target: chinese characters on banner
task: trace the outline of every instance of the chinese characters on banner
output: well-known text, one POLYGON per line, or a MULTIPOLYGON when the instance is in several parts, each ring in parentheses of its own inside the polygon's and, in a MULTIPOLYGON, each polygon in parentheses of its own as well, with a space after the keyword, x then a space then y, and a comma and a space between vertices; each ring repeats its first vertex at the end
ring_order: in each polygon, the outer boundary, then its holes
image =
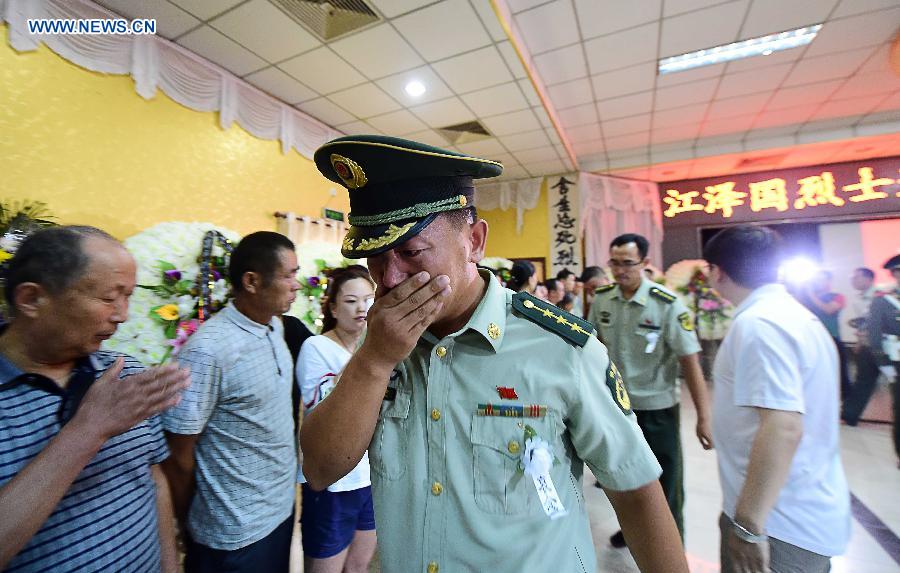
POLYGON ((582 270, 582 249, 579 222, 580 203, 577 186, 577 175, 572 175, 548 177, 546 181, 548 201, 550 250, 549 263, 545 278, 555 278, 559 271, 566 269, 580 275, 582 270))
POLYGON ((811 216, 898 211, 900 203, 900 159, 874 159, 866 162, 785 170, 781 172, 745 174, 716 180, 694 180, 662 185, 663 216, 668 220, 687 219, 697 223, 727 220, 733 222, 778 218, 802 216, 811 216))

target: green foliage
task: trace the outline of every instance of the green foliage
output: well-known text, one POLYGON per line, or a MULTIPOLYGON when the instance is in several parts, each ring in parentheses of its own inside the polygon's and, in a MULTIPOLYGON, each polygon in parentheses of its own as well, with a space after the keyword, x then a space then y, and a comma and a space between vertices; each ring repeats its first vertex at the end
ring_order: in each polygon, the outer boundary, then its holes
POLYGON ((11 202, 0 202, 0 237, 10 231, 21 231, 28 234, 45 227, 55 226, 54 217, 50 212, 46 203, 39 201, 24 200, 11 202))

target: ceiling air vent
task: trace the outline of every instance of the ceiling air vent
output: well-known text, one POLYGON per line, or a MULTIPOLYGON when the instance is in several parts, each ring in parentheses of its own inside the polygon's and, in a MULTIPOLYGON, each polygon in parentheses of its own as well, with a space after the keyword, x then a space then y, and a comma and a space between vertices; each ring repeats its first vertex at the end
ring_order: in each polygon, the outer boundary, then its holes
POLYGON ((304 25, 323 40, 331 40, 380 20, 379 16, 362 0, 270 0, 271 3, 278 7, 290 17, 304 25))
POLYGON ((754 157, 744 158, 739 161, 735 167, 737 169, 749 169, 765 167, 771 167, 779 165, 787 157, 788 153, 779 153, 781 154, 776 154, 754 157))
POLYGON ((454 125, 438 128, 437 131, 451 144, 460 144, 473 142, 493 137, 481 123, 477 121, 471 121, 454 125))

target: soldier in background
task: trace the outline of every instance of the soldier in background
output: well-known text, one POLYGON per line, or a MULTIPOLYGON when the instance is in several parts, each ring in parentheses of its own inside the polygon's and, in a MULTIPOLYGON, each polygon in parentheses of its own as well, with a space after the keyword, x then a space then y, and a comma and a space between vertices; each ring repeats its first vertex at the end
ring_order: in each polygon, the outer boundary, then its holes
MULTIPOLYGON (((697 411, 696 435, 704 449, 712 449, 710 410, 705 382, 699 360, 701 348, 694 329, 693 318, 685 305, 675 294, 646 277, 649 243, 644 236, 624 233, 611 242, 609 265, 617 282, 597 289, 588 320, 594 325, 601 341, 608 347, 611 359, 620 367, 640 428, 663 469, 661 484, 680 533, 683 538, 683 507, 684 497, 682 452, 680 438, 680 390, 677 376, 680 365, 697 411)), ((621 531, 611 537, 610 542, 615 547, 624 547, 625 541, 621 531)))
POLYGON ((600 287, 609 284, 609 280, 603 268, 598 266, 589 266, 584 269, 580 279, 583 284, 584 300, 584 317, 586 318, 589 314, 591 305, 593 301, 595 291, 600 287))
POLYGON ((873 299, 867 323, 867 335, 873 353, 882 369, 892 377, 893 417, 893 437, 896 454, 900 462, 900 394, 900 383, 897 379, 897 374, 900 370, 900 255, 896 255, 885 263, 884 268, 890 270, 892 275, 896 282, 894 290, 873 299))
POLYGON ((879 373, 878 364, 866 332, 870 307, 875 295, 874 279, 875 275, 871 269, 862 267, 854 270, 851 279, 851 284, 858 292, 848 307, 851 317, 848 323, 856 334, 857 342, 854 349, 856 370, 856 377, 843 404, 842 418, 849 426, 856 426, 875 389, 879 373))

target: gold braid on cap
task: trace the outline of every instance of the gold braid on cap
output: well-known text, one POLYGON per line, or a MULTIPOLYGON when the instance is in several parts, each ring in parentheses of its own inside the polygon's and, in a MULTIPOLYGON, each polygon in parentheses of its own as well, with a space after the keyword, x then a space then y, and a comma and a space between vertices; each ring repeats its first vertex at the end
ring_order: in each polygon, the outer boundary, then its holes
POLYGON ((429 203, 421 203, 408 207, 384 213, 373 215, 354 216, 351 212, 348 218, 350 224, 356 226, 374 226, 412 218, 422 218, 430 214, 465 208, 468 204, 468 198, 461 194, 452 197, 429 203))
MULTIPOLYGON (((358 246, 354 249, 352 246, 352 240, 350 240, 350 250, 363 251, 372 251, 383 247, 391 243, 409 231, 416 223, 416 220, 399 227, 391 224, 385 232, 381 236, 365 239, 360 239, 358 246)), ((345 240, 345 249, 347 245, 347 240, 345 240)))

